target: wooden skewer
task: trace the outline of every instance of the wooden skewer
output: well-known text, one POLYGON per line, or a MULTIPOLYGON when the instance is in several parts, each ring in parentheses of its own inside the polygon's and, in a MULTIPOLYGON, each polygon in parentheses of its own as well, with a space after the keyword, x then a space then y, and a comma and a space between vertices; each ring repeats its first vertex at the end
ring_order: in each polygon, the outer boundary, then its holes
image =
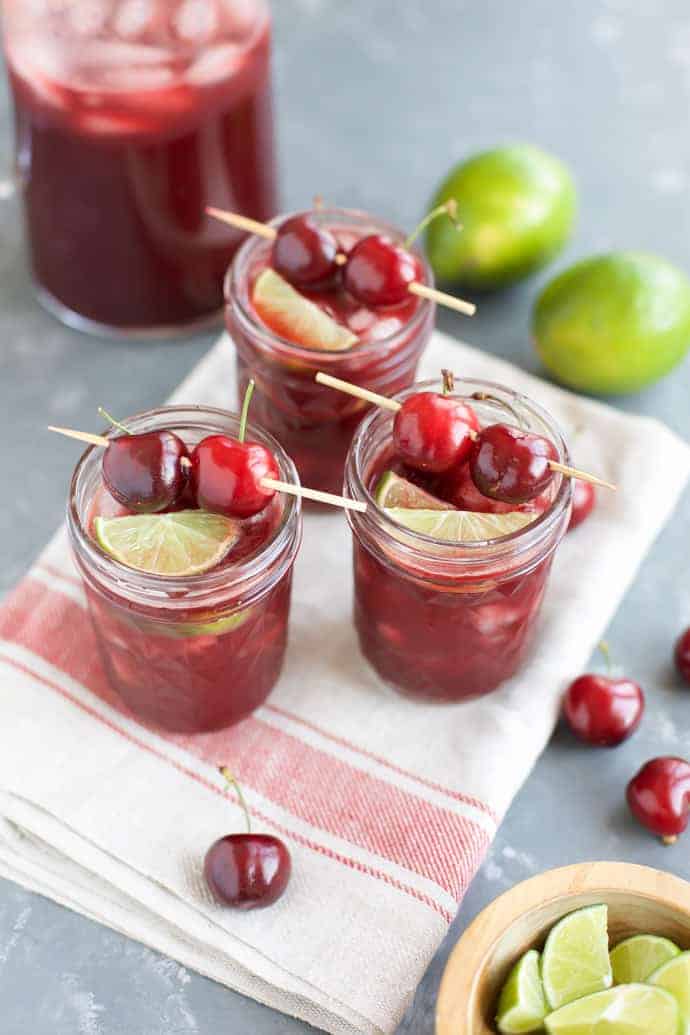
MULTIPOLYGON (((207 214, 220 221, 239 229, 259 235, 269 240, 275 240, 278 231, 273 227, 233 212, 221 210, 208 205, 204 210, 207 214)), ((474 316, 477 306, 474 304, 416 281, 409 285, 408 290, 413 294, 426 300, 433 301, 466 315, 474 316)), ((342 253, 338 253, 335 258, 336 265, 343 266, 347 261, 347 256, 342 253)))
MULTIPOLYGON (((384 396, 322 372, 317 372, 315 379, 317 383, 330 387, 396 413, 401 407, 400 403, 384 396)), ((550 470, 617 492, 617 485, 589 473, 556 461, 549 461, 550 470)))
MULTIPOLYGON (((349 498, 280 481, 266 477, 261 480, 261 484, 266 488, 292 495, 364 513, 367 509, 367 504, 349 498)), ((98 446, 107 447, 111 444, 111 440, 103 436, 71 429, 53 426, 49 426, 48 430, 84 442, 98 446)), ((186 458, 182 458, 182 466, 191 466, 191 462, 186 458)))

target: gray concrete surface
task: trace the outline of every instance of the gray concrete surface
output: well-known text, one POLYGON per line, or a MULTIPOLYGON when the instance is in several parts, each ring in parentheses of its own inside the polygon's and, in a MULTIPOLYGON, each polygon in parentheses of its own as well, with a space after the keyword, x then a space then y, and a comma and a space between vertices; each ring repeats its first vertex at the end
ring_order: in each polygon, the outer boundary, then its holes
MULTIPOLYGON (((462 155, 507 139, 527 139, 552 149, 569 162, 580 184, 581 210, 578 234, 553 269, 594 250, 631 246, 657 251, 690 269, 690 12, 684 0, 584 0, 577 4, 533 0, 276 0, 276 71, 284 202, 303 206, 316 192, 342 204, 359 205, 412 226, 437 179, 462 155)), ((636 766, 653 754, 689 751, 690 692, 681 688, 670 666, 672 640, 690 617, 687 550, 690 494, 686 498, 651 553, 607 634, 620 662, 648 690, 649 712, 640 735, 614 753, 591 753, 559 731, 518 797, 400 1029, 407 1035, 432 1035, 435 994, 444 959, 465 923, 497 893, 533 872, 580 859, 613 858, 648 863, 690 877, 688 845, 665 849, 632 825, 623 806, 623 787, 636 766)), ((63 329, 34 305, 24 263, 16 204, 0 182, 0 388, 4 497, 0 510, 1 582, 5 590, 20 576, 61 518, 73 454, 39 429, 50 422, 90 427, 99 401, 122 413, 158 404, 205 351, 210 336, 175 344, 106 344, 63 329)), ((43 899, 8 884, 0 887, 0 1030, 3 1035, 213 1035, 295 1035, 307 1026, 267 1010, 43 899)), ((483 302, 473 322, 442 314, 442 327, 531 369, 538 369, 527 335, 529 305, 543 276, 483 302)), ((690 432, 690 368, 687 364, 658 386, 616 405, 660 416, 686 437, 690 432)), ((9 115, 3 100, 0 177, 10 176, 9 115)))

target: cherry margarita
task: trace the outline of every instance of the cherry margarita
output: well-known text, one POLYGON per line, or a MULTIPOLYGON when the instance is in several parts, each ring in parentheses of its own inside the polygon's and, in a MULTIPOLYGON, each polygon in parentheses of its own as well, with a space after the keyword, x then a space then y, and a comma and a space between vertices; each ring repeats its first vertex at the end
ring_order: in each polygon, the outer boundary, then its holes
MULTIPOLYGON (((555 474, 546 493, 525 504, 509 507, 475 493, 463 495, 464 508, 498 514, 515 509, 534 514, 534 520, 519 531, 493 540, 457 543, 439 540, 403 527, 375 502, 374 491, 382 472, 392 469, 437 496, 448 488, 448 475, 427 475, 409 468, 397 459, 393 442, 394 415, 380 409, 369 416, 356 432, 346 464, 345 493, 369 503, 366 514, 347 512, 353 533, 355 598, 354 617, 362 652, 381 678, 394 689, 413 697, 436 701, 458 701, 488 693, 515 674, 529 650, 556 547, 567 529, 571 506, 571 481, 555 474)), ((568 463, 567 449, 553 419, 535 403, 498 385, 457 380, 453 394, 467 403, 477 390, 507 402, 521 414, 528 428, 553 442, 560 462, 568 463)), ((483 427, 507 417, 497 400, 470 401, 483 427)), ((396 396, 401 401, 418 391, 441 391, 439 383, 421 384, 396 396)), ((462 483, 464 467, 457 472, 462 483)))
POLYGON ((222 284, 227 265, 243 236, 204 215, 205 204, 224 204, 262 221, 275 213, 276 203, 270 80, 270 17, 264 0, 107 0, 99 4, 37 0, 7 0, 3 7, 5 49, 15 104, 17 172, 24 198, 30 250, 39 299, 64 321, 82 329, 137 335, 161 332, 213 319, 222 306, 222 284))
MULTIPOLYGON (((155 727, 186 732, 199 732, 222 728, 240 721, 265 701, 280 674, 286 645, 293 565, 301 537, 301 512, 298 498, 277 493, 259 514, 240 522, 240 538, 220 565, 202 574, 172 578, 133 570, 101 551, 93 536, 94 519, 131 513, 109 494, 101 475, 103 450, 93 446, 81 458, 72 481, 68 520, 72 548, 83 582, 104 666, 114 689, 139 720, 155 727)), ((195 407, 168 407, 142 414, 124 422, 132 433, 164 429, 175 431, 190 449, 209 434, 237 435, 239 420, 224 411, 195 407)), ((267 446, 276 458, 281 480, 296 482, 295 466, 272 438, 250 425, 251 439, 267 446)), ((193 509, 194 501, 184 494, 173 509, 193 509)))
MULTIPOLYGON (((255 307, 253 296, 258 277, 272 265, 272 242, 253 236, 242 245, 228 273, 225 288, 227 325, 237 353, 238 387, 240 399, 250 378, 257 380, 252 411, 255 420, 277 438, 295 462, 302 482, 315 489, 340 492, 346 455, 355 430, 370 407, 363 401, 315 383, 314 376, 320 370, 388 396, 412 384, 418 362, 433 329, 434 305, 409 293, 402 303, 374 307, 360 302, 347 290, 340 275, 314 287, 301 286, 296 290, 354 336, 351 346, 335 352, 303 345, 298 329, 293 334, 283 320, 280 324, 255 307)), ((329 209, 308 213, 311 220, 333 232, 341 252, 348 254, 359 241, 371 234, 384 234, 401 243, 405 234, 360 211, 329 209)), ((419 251, 412 249, 423 282, 432 285, 433 275, 419 251)), ((273 222, 276 227, 295 217, 288 215, 273 222)))

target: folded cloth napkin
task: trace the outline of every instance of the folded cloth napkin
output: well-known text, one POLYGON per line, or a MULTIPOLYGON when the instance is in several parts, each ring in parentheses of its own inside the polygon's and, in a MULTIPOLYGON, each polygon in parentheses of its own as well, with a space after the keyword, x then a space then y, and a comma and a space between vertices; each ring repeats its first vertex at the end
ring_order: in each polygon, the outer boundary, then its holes
MULTIPOLYGON (((342 513, 306 514, 303 547, 296 566, 289 653, 284 673, 271 699, 248 720, 227 732, 195 736, 159 736, 139 727, 107 686, 63 529, 0 611, 0 730, 0 873, 124 933, 249 996, 332 1033, 392 1033, 495 833, 499 821, 551 734, 565 680, 583 667, 659 529, 670 514, 690 469, 690 449, 655 420, 631 417, 547 385, 508 364, 437 334, 423 361, 421 375, 435 376, 441 367, 511 385, 540 401, 562 422, 578 464, 618 483, 618 493, 600 492, 595 514, 559 548, 531 657, 519 675, 492 696, 457 706, 422 706, 383 690, 359 654, 351 619, 350 532, 342 513), (242 782, 256 828, 280 834, 293 855, 293 878, 285 896, 269 910, 240 914, 214 904, 201 877, 203 853, 215 838, 242 827, 242 814, 215 767, 228 763, 242 782)), ((175 401, 234 406, 233 349, 222 339, 174 395, 175 401)))

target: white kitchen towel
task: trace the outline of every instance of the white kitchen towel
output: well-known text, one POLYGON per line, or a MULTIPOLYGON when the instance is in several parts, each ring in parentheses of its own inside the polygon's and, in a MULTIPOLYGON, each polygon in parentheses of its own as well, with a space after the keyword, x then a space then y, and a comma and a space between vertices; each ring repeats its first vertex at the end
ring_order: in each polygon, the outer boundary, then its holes
MULTIPOLYGON (((423 706, 384 691, 359 654, 351 619, 350 531, 341 512, 306 514, 303 545, 296 567, 289 650, 284 674, 267 704, 234 730, 199 736, 159 736, 138 726, 110 690, 100 665, 80 586, 62 529, 0 611, 0 873, 126 934, 247 995, 334 1033, 392 1033, 496 831, 496 826, 551 735, 564 682, 582 669, 661 526, 670 514, 690 470, 690 449, 661 424, 570 395, 503 362, 437 334, 423 359, 421 376, 436 376, 441 367, 510 385, 543 403, 562 422, 576 462, 618 483, 618 493, 600 492, 595 512, 558 550, 532 654, 519 675, 492 696, 456 706, 423 706), (269 910, 239 914, 214 904, 203 882, 204 849, 217 837, 242 827, 242 814, 215 767, 228 762, 243 783, 256 828, 278 833, 290 845, 294 875, 285 896, 269 910)), ((223 338, 179 389, 173 400, 233 407, 235 393, 233 347, 223 338)))

